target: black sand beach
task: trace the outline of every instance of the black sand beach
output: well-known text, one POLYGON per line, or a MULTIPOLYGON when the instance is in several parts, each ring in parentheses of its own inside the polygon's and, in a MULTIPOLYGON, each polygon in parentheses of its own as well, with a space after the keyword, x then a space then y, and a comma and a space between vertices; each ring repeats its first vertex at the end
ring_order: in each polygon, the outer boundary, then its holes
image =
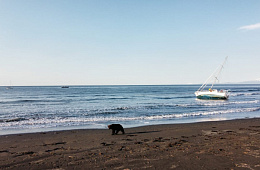
POLYGON ((145 127, 129 128, 125 129, 126 134, 111 135, 111 130, 75 130, 25 134, 8 135, 0 136, 0 169, 101 169, 260 169, 260 118, 254 118, 252 119, 247 119, 224 121, 183 124, 144 126, 145 127))

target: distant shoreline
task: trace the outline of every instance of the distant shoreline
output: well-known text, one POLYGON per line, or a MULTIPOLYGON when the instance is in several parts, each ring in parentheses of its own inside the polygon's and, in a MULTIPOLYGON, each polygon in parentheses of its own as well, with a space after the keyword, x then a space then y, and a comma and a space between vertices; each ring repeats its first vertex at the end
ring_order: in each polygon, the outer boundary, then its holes
MULTIPOLYGON (((65 86, 74 87, 91 86, 179 86, 177 85, 186 86, 198 86, 202 85, 202 83, 198 84, 191 84, 187 83, 189 84, 139 84, 141 85, 135 84, 126 84, 110 85, 67 85, 65 86)), ((12 87, 61 87, 65 85, 63 85, 12 85, 12 87)), ((239 83, 223 83, 215 84, 215 86, 222 85, 260 85, 260 82, 251 83, 241 82, 239 83)), ((9 85, 0 85, 0 87, 7 87, 11 85, 9 85)))

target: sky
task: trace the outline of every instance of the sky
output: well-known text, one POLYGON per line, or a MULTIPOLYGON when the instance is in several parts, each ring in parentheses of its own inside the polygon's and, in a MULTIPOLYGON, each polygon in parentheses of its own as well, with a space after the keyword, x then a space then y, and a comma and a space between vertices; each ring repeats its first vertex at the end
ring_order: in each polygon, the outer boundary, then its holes
POLYGON ((260 79, 260 0, 255 0, 170 0, 0 0, 0 86, 69 85, 149 85, 172 84, 202 84, 224 60, 227 55, 228 60, 221 75, 220 83, 250 81, 260 79))

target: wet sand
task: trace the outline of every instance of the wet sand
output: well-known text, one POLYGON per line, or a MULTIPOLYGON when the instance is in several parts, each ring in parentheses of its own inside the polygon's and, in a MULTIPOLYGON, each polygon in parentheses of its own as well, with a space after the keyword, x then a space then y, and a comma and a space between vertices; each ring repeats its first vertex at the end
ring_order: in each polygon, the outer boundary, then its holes
POLYGON ((39 133, 10 135, 0 136, 0 169, 68 169, 169 169, 260 169, 260 118, 246 119, 226 121, 197 123, 170 125, 156 125, 125 129, 126 134, 111 135, 111 130, 75 130, 39 133))

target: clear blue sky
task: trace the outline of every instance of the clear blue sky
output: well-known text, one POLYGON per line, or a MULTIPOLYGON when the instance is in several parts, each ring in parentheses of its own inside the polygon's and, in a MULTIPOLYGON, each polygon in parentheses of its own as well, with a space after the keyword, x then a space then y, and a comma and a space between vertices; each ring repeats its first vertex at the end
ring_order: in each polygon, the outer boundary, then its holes
POLYGON ((221 82, 237 82, 260 79, 260 0, 195 0, 81 0, 0 0, 0 86, 9 85, 11 81, 13 85, 89 85, 132 84, 174 84, 203 83, 219 64, 223 62, 225 57, 230 56, 222 74, 221 82))

